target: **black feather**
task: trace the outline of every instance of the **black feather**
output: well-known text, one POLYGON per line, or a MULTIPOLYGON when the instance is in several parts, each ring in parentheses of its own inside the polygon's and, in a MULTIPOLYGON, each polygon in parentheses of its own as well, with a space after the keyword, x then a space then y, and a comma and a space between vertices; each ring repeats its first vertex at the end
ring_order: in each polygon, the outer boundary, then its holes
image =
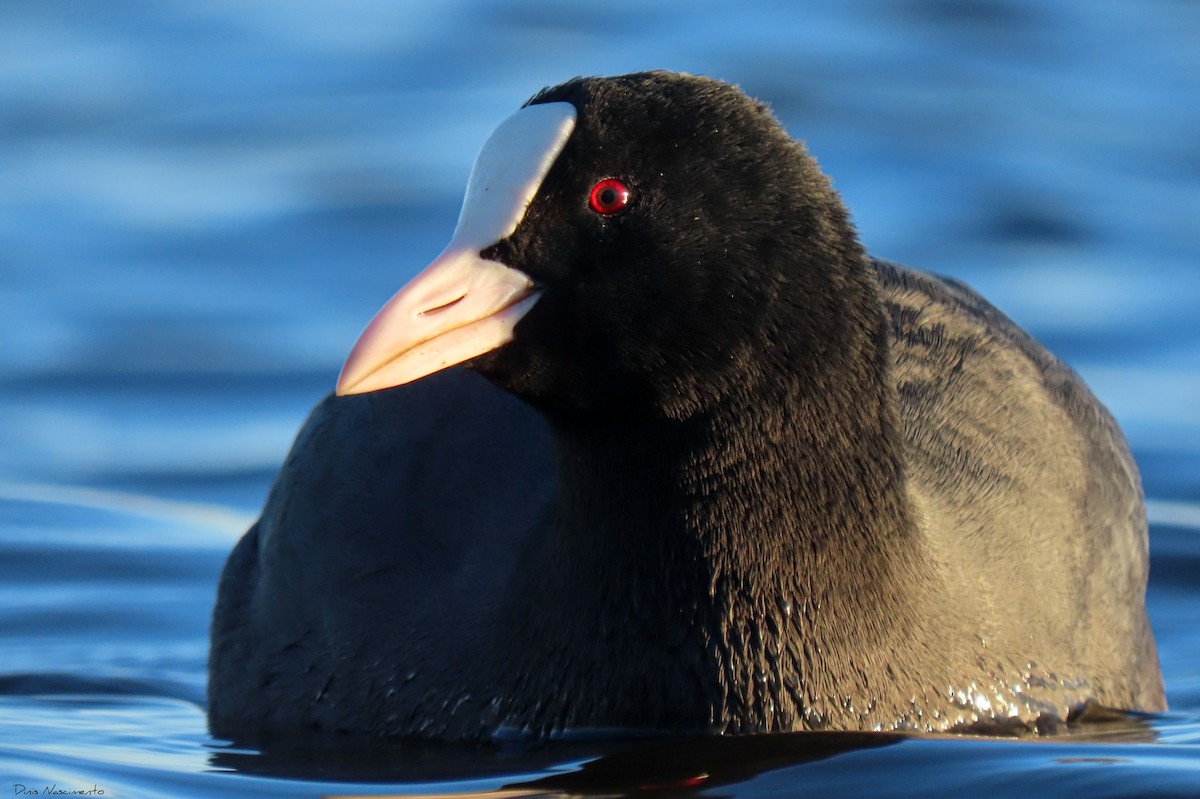
POLYGON ((983 729, 1062 718, 1085 702, 1147 711, 1165 707, 1157 657, 1145 613, 1146 531, 1138 473, 1116 424, 1077 377, 988 303, 961 285, 867 258, 841 202, 810 156, 783 131, 764 106, 717 81, 663 72, 576 80, 538 93, 530 103, 569 101, 579 110, 577 126, 516 231, 483 254, 529 274, 545 292, 519 325, 513 342, 467 364, 489 381, 457 368, 378 395, 325 400, 301 432, 262 515, 227 564, 214 619, 209 715, 215 734, 242 739, 339 731, 355 735, 488 739, 512 729, 539 736, 590 728, 718 733, 805 729, 983 729), (621 214, 601 216, 588 209, 589 188, 608 176, 626 181, 633 199, 621 214))

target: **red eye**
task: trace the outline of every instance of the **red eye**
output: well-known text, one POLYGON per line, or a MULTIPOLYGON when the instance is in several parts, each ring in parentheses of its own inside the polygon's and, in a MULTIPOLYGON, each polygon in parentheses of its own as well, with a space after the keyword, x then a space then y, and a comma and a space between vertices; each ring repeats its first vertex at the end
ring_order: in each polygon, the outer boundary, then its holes
POLYGON ((630 197, 630 192, 627 186, 620 180, 612 178, 600 181, 592 189, 589 196, 589 206, 594 212, 604 215, 611 215, 622 211, 628 204, 630 197))

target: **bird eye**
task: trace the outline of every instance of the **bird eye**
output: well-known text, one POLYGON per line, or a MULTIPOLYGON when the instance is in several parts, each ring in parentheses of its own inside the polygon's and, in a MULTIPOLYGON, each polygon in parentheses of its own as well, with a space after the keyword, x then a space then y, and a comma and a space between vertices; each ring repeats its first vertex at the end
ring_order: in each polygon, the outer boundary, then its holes
POLYGON ((611 215, 622 211, 628 204, 631 195, 627 186, 621 180, 610 178, 601 181, 592 188, 589 197, 589 206, 595 212, 602 215, 611 215))

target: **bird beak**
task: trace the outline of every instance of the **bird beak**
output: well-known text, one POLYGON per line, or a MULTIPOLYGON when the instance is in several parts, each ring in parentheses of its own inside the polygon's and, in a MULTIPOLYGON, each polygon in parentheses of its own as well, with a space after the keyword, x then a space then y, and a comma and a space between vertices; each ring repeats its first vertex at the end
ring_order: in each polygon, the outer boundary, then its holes
POLYGON ((527 106, 503 122, 486 142, 472 170, 458 224, 447 248, 394 296, 374 317, 354 346, 338 378, 337 395, 357 394, 398 386, 498 348, 513 339, 515 327, 542 295, 527 275, 502 263, 482 258, 479 252, 512 235, 574 128, 576 112, 572 104, 559 102, 527 106))

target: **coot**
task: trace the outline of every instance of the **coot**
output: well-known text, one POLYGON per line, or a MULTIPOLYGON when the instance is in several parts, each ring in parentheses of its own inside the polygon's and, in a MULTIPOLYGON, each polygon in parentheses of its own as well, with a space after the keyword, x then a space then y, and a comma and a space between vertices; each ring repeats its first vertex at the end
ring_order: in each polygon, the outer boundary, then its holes
POLYGON ((1116 423, 1075 374, 965 285, 868 257, 828 179, 764 106, 714 79, 656 72, 574 80, 538 93, 488 139, 472 173, 458 227, 447 250, 383 307, 353 350, 334 396, 319 404, 299 434, 258 521, 235 548, 222 575, 212 629, 209 694, 212 733, 242 740, 313 734, 484 740, 515 736, 735 733, 813 729, 1032 729, 1091 704, 1152 711, 1165 707, 1161 675, 1144 605, 1148 540, 1138 472, 1116 423))

